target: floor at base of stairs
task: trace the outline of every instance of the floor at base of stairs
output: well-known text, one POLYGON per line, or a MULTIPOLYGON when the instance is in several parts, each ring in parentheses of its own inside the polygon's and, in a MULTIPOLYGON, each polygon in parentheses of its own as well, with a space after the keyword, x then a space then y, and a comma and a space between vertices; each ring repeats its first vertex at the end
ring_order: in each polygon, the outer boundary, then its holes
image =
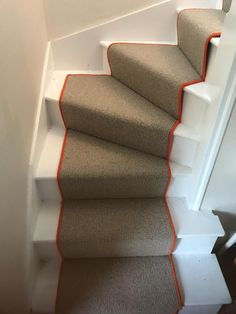
POLYGON ((236 312, 236 246, 235 246, 226 251, 223 255, 219 256, 218 255, 218 260, 225 279, 231 295, 233 302, 233 303, 228 305, 224 305, 220 311, 219 314, 235 314, 236 312))

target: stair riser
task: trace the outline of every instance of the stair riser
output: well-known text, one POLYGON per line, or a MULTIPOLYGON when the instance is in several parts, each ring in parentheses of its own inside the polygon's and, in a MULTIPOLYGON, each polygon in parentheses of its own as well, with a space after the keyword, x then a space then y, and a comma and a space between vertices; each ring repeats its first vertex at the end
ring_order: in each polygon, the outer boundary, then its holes
POLYGON ((193 165, 194 159, 195 154, 198 146, 198 141, 195 140, 190 138, 184 137, 182 137, 178 135, 174 135, 174 138, 171 153, 170 160, 175 162, 178 164, 190 167, 193 165))
POLYGON ((207 69, 206 82, 208 82, 212 81, 212 78, 214 78, 214 63, 216 56, 218 48, 215 46, 211 44, 210 47, 208 54, 208 62, 207 69))
POLYGON ((57 248, 56 241, 56 233, 55 235, 55 240, 53 241, 48 241, 34 242, 34 247, 37 253, 37 255, 41 261, 45 261, 56 260, 60 259, 60 256, 57 248))
MULTIPOLYGON (((182 165, 191 167, 193 162, 198 142, 197 140, 192 138, 186 134, 185 136, 181 136, 176 134, 174 134, 174 136, 171 157, 171 161, 178 163, 182 165)), ((48 99, 46 101, 49 120, 52 126, 64 127, 64 124, 62 119, 60 110, 59 109, 58 102, 59 101, 48 99)), ((88 133, 92 135, 89 131, 88 129, 88 133)))
MULTIPOLYGON (((160 256, 159 251, 154 248, 155 244, 151 240, 149 244, 143 241, 131 243, 127 242, 122 242, 118 243, 114 241, 109 243, 105 246, 99 247, 99 243, 95 242, 91 243, 88 243, 88 249, 80 252, 80 254, 73 255, 67 254, 67 258, 89 258, 110 257, 130 257, 141 256, 139 257, 148 256, 160 256)), ((58 254, 55 242, 39 242, 34 244, 34 248, 35 247, 41 260, 46 261, 58 258, 58 254)), ((156 244, 158 245, 158 240, 156 244)))
MULTIPOLYGON (((147 256, 154 256, 159 255, 157 250, 155 250, 153 241, 146 242, 136 241, 134 243, 125 241, 119 243, 112 241, 105 246, 99 247, 99 243, 95 242, 91 243, 88 243, 88 250, 82 252, 76 256, 71 256, 71 258, 84 258, 109 257, 124 257, 147 256)), ((193 236, 177 239, 174 254, 210 254, 212 251, 215 243, 218 237, 207 236, 200 236, 193 236)), ((42 261, 46 261, 59 258, 59 255, 56 244, 56 234, 54 241, 46 241, 34 242, 34 246, 37 251, 39 257, 42 261)))
POLYGON ((181 175, 183 176, 173 177, 171 179, 167 193, 167 196, 170 197, 176 197, 185 198, 188 194, 189 186, 191 175, 181 175))
POLYGON ((61 201, 61 196, 59 190, 57 180, 56 173, 55 171, 55 176, 51 178, 36 178, 36 182, 41 200, 54 201, 61 201))
MULTIPOLYGON (((65 128, 64 123, 62 119, 62 116, 60 111, 59 106, 58 100, 46 99, 46 105, 48 117, 49 120, 51 125, 53 126, 57 126, 63 128, 65 128)), ((62 87, 61 88, 62 90, 62 87)))
MULTIPOLYGON (((210 47, 208 61, 207 71, 207 75, 204 83, 200 83, 202 86, 202 92, 201 89, 194 95, 192 94, 185 88, 184 92, 182 112, 182 123, 189 127, 193 130, 199 130, 199 129, 204 121, 205 114, 210 104, 211 100, 206 101, 204 98, 204 94, 208 92, 205 84, 209 81, 211 81, 212 73, 214 73, 214 62, 217 51, 217 47, 211 44, 210 47)), ((194 84, 193 87, 194 89, 194 84)))
POLYGON ((206 101, 202 99, 200 95, 198 96, 200 97, 191 94, 187 92, 185 92, 183 101, 182 122, 184 124, 189 127, 193 130, 199 130, 199 129, 202 124, 203 123, 205 114, 209 105, 206 101))
POLYGON ((176 254, 211 254, 212 251, 214 247, 217 237, 210 236, 206 237, 207 236, 192 237, 190 236, 183 239, 177 239, 175 248, 173 253, 176 254))
POLYGON ((32 313, 49 314, 55 313, 55 305, 57 293, 58 284, 60 275, 61 263, 60 259, 52 260, 46 264, 42 263, 40 271, 37 278, 35 287, 33 295, 32 306, 32 313))
MULTIPOLYGON (((60 201, 61 197, 58 189, 58 185, 56 176, 55 172, 55 177, 49 178, 37 178, 36 180, 39 193, 41 200, 54 201, 60 201)), ((179 176, 171 179, 171 183, 170 183, 168 191, 167 196, 172 197, 186 197, 188 193, 189 184, 190 180, 189 175, 181 175, 179 176)))

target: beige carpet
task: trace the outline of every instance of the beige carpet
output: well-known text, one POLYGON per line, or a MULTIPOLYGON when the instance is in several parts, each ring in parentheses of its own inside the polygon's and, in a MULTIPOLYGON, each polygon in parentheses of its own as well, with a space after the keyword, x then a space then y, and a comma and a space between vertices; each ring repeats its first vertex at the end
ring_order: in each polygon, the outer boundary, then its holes
POLYGON ((161 158, 150 155, 118 145, 82 133, 76 132, 70 130, 68 133, 60 175, 60 182, 62 187, 64 199, 84 199, 129 198, 147 198, 163 196, 167 182, 168 174, 165 160, 161 158))
MULTIPOLYGON (((204 79, 206 66, 208 42, 213 33, 218 36, 225 16, 225 11, 201 9, 181 11, 178 18, 178 45, 112 44, 107 52, 113 76, 71 75, 67 77, 60 101, 60 106, 67 132, 58 173, 58 181, 63 199, 60 224, 58 230, 58 246, 64 259, 64 263, 58 295, 57 314, 103 314, 121 313, 174 314, 181 305, 176 289, 169 257, 175 241, 175 233, 165 197, 170 178, 169 161, 174 129, 180 119, 184 86, 204 79)), ((230 5, 225 3, 225 10, 230 5)))
POLYGON ((171 227, 166 212, 166 207, 162 197, 155 199, 130 199, 94 200, 66 201, 65 204, 63 221, 60 240, 60 246, 64 255, 68 258, 93 257, 132 256, 155 256, 168 255, 173 239, 171 227))
POLYGON ((178 46, 170 45, 154 45, 132 44, 114 44, 110 46, 108 54, 113 76, 132 89, 175 118, 178 118, 178 101, 179 89, 182 84, 194 80, 199 80, 200 77, 192 65, 184 55, 178 46))
POLYGON ((218 36, 225 17, 225 12, 218 10, 211 9, 205 10, 207 9, 198 10, 192 9, 194 10, 184 10, 179 14, 178 19, 178 39, 180 48, 184 54, 196 69, 200 75, 203 74, 203 80, 205 75, 205 63, 204 65, 205 60, 204 57, 206 40, 211 36, 214 37, 218 36), (191 30, 191 36, 189 36, 189 30, 191 30))
POLYGON ((57 314, 79 314, 139 314, 174 314, 178 306, 178 300, 176 297, 176 289, 172 274, 170 262, 168 257, 141 257, 137 258, 119 258, 68 260, 64 262, 58 297, 57 314))
POLYGON ((62 102, 62 108, 64 117, 67 127, 76 131, 84 132, 108 141, 119 144, 148 153, 163 157, 166 157, 169 131, 173 125, 175 121, 172 117, 115 79, 111 76, 70 76, 67 82, 67 87, 64 94, 62 102))

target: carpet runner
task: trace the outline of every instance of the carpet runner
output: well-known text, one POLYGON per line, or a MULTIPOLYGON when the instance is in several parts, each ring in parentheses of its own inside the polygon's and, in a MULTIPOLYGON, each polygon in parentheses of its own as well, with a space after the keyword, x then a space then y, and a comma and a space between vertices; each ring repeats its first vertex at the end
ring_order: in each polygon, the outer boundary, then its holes
MULTIPOLYGON (((188 85, 205 80, 208 45, 211 37, 220 35, 225 15, 224 11, 208 9, 189 9, 181 12, 178 17, 178 45, 154 45, 119 43, 112 44, 108 50, 108 58, 111 69, 111 75, 69 75, 66 79, 60 99, 60 107, 64 123, 67 129, 58 172, 58 182, 62 197, 62 205, 57 237, 57 245, 63 259, 57 297, 56 314, 90 314, 94 313, 107 314, 119 313, 126 314, 138 313, 161 314, 174 314, 181 308, 182 304, 171 255, 175 244, 176 235, 167 203, 166 195, 171 175, 169 161, 174 131, 181 119, 183 88, 188 85)), ((224 10, 228 11, 230 6, 229 1, 224 1, 224 10)))

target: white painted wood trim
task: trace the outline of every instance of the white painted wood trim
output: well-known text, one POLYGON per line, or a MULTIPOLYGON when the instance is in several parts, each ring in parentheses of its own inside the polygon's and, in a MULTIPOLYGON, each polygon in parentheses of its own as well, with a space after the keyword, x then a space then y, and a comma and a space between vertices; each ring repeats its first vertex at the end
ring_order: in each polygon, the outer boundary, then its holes
POLYGON ((212 144, 208 146, 207 152, 205 156, 203 166, 200 170, 196 187, 193 192, 195 196, 192 200, 191 208, 198 210, 201 206, 202 201, 210 178, 218 153, 225 133, 226 128, 232 112, 233 107, 236 97, 236 53, 234 59, 232 66, 232 69, 228 79, 228 85, 225 89, 221 104, 209 142, 212 144))
POLYGON ((32 245, 32 241, 36 225, 41 203, 35 183, 34 178, 35 170, 38 164, 40 158, 41 150, 44 144, 48 129, 47 116, 46 112, 45 99, 44 97, 46 89, 47 89, 52 76, 54 70, 53 65, 53 60, 51 48, 51 44, 48 43, 46 50, 41 82, 39 98, 37 107, 36 112, 33 135, 30 155, 28 179, 27 200, 27 221, 26 223, 27 227, 26 231, 27 243, 28 246, 26 251, 27 257, 27 265, 25 266, 28 272, 27 277, 27 293, 28 303, 30 304, 32 300, 32 293, 34 289, 35 282, 37 274, 39 270, 39 261, 36 253, 33 249, 32 245))
POLYGON ((219 265, 216 257, 213 253, 212 255, 173 255, 174 263, 177 276, 179 282, 185 305, 201 305, 226 304, 231 303, 231 298, 226 284, 219 265))
POLYGON ((219 92, 206 113, 206 118, 209 122, 205 129, 205 136, 204 140, 205 144, 204 151, 202 149, 202 155, 201 162, 199 159, 193 174, 197 170, 195 180, 191 182, 192 187, 190 197, 188 201, 189 207, 195 210, 199 210, 201 206, 208 182, 224 135, 231 113, 235 98, 236 64, 236 52, 235 37, 236 25, 235 20, 236 8, 236 4, 233 0, 230 12, 226 14, 220 44, 215 55, 215 59, 213 64, 211 74, 207 73, 207 79, 208 83, 218 87, 219 92))
POLYGON ((58 258, 58 260, 52 260, 48 262, 42 262, 40 266, 41 266, 37 277, 34 293, 33 295, 32 310, 33 313, 48 314, 50 313, 53 314, 55 313, 55 307, 57 292, 58 283, 61 264, 61 262, 58 258))
POLYGON ((185 198, 169 198, 167 199, 170 210, 173 222, 176 230, 177 238, 183 238, 197 236, 206 236, 219 237, 225 234, 218 217, 209 211, 193 211, 188 209, 185 198))
POLYGON ((202 305, 198 306, 184 306, 179 312, 179 314, 218 314, 219 311, 222 306, 223 305, 202 305))

